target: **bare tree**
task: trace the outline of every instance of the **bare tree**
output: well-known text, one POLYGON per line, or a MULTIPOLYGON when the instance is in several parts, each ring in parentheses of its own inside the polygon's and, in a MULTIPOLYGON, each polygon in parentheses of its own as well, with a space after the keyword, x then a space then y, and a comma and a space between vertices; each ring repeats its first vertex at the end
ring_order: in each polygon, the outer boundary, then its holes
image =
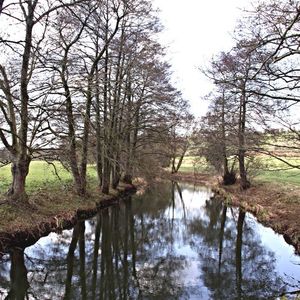
POLYGON ((8 193, 14 200, 26 198, 25 187, 25 182, 29 169, 29 165, 32 158, 32 150, 28 147, 29 113, 30 98, 29 91, 29 86, 33 71, 32 66, 33 61, 32 56, 34 52, 33 29, 36 23, 35 14, 37 7, 38 1, 28 1, 25 3, 20 2, 18 7, 21 12, 20 18, 24 17, 22 19, 25 29, 25 33, 24 42, 20 42, 20 65, 16 75, 19 79, 19 93, 18 97, 21 105, 16 109, 14 95, 12 88, 11 81, 5 67, 1 65, 0 69, 2 77, 0 86, 5 98, 7 104, 1 103, 1 110, 7 125, 0 129, 0 137, 4 145, 9 151, 11 156, 13 181, 10 189, 8 193))
POLYGON ((230 96, 222 99, 230 102, 231 110, 235 115, 231 129, 237 136, 236 144, 237 148, 237 154, 239 165, 239 170, 241 189, 247 189, 250 185, 247 173, 247 165, 246 161, 247 155, 252 150, 260 144, 259 135, 255 135, 256 127, 261 124, 262 116, 273 113, 273 107, 271 103, 261 101, 261 96, 259 96, 262 87, 254 80, 254 76, 259 66, 268 54, 266 51, 258 51, 257 40, 240 40, 237 44, 229 53, 222 53, 218 59, 212 62, 211 70, 207 72, 207 76, 211 78, 217 86, 222 87, 223 91, 226 91, 230 96))
POLYGON ((182 164, 184 158, 190 146, 191 142, 191 137, 193 133, 194 117, 188 113, 186 116, 179 116, 177 124, 175 124, 173 128, 170 129, 170 136, 168 136, 166 141, 166 145, 168 145, 168 150, 171 160, 171 173, 174 174, 179 171, 182 164))
POLYGON ((103 193, 108 193, 111 185, 116 189, 122 177, 125 182, 131 183, 140 161, 146 161, 146 157, 155 157, 154 152, 178 121, 187 107, 180 94, 170 83, 170 66, 163 61, 164 50, 152 37, 159 31, 160 26, 150 1, 136 0, 71 1, 49 0, 46 4, 38 0, 15 2, 5 8, 1 15, 17 24, 21 36, 24 32, 25 38, 10 40, 9 36, 1 39, 0 44, 8 58, 8 63, 0 66, 0 139, 9 153, 12 166, 13 182, 9 192, 12 199, 27 199, 25 184, 31 160, 42 156, 59 157, 63 163, 72 173, 77 194, 83 196, 88 194, 87 169, 88 163, 96 163, 99 185, 103 193))
POLYGON ((44 138, 48 128, 44 126, 48 115, 45 108, 48 96, 44 89, 43 80, 39 77, 44 75, 37 70, 38 60, 41 50, 45 45, 45 39, 48 28, 50 14, 62 8, 72 7, 82 1, 74 1, 61 3, 60 1, 50 1, 45 5, 36 0, 30 1, 20 1, 12 4, 1 13, 12 22, 16 22, 16 30, 20 30, 15 40, 11 39, 1 39, 1 46, 10 60, 13 59, 13 63, 0 66, 0 87, 2 94, 3 101, 0 102, 1 116, 0 139, 10 154, 10 159, 12 163, 12 171, 13 181, 8 193, 11 198, 15 200, 27 199, 25 188, 26 179, 29 169, 29 165, 33 157, 34 152, 43 146, 47 145, 50 141, 44 138))
POLYGON ((241 25, 241 31, 245 35, 255 35, 258 41, 257 48, 268 53, 252 77, 259 89, 249 89, 249 91, 259 96, 264 103, 271 102, 274 108, 271 118, 265 118, 264 123, 264 128, 268 134, 277 132, 271 129, 280 127, 289 132, 284 136, 288 137, 285 143, 281 143, 276 142, 280 136, 279 131, 275 136, 273 133, 273 142, 269 140, 266 141, 264 146, 256 150, 285 162, 288 168, 299 168, 299 165, 291 162, 287 159, 270 150, 272 147, 278 149, 284 150, 296 153, 299 151, 297 136, 299 120, 299 105, 300 101, 299 94, 299 55, 298 42, 300 35, 300 17, 299 2, 295 1, 266 1, 261 3, 257 3, 252 12, 247 12, 248 22, 241 25))
MULTIPOLYGON (((57 104, 57 111, 61 113, 62 107, 67 123, 67 131, 62 128, 61 134, 56 130, 61 138, 68 136, 69 157, 67 158, 74 180, 78 195, 86 195, 87 180, 86 182, 91 119, 93 114, 92 108, 93 98, 97 99, 96 114, 99 118, 100 111, 99 68, 99 62, 107 54, 109 45, 117 33, 119 29, 120 22, 128 12, 126 6, 122 5, 122 1, 114 3, 112 8, 106 0, 106 15, 103 15, 103 4, 96 1, 91 1, 80 6, 74 10, 70 9, 60 16, 56 25, 56 29, 57 33, 54 37, 54 45, 57 45, 62 50, 63 56, 59 53, 57 58, 57 46, 51 47, 50 51, 50 55, 54 56, 50 68, 59 75, 56 85, 57 96, 62 88, 65 101, 63 107, 59 101, 57 104), (86 101, 78 102, 78 94, 86 101)), ((97 133, 99 134, 100 123, 97 124, 98 128, 97 133)))
POLYGON ((200 151, 200 155, 205 157, 208 162, 222 175, 224 184, 228 185, 236 183, 236 170, 237 148, 237 139, 234 133, 236 127, 237 121, 235 114, 236 109, 234 103, 234 95, 230 94, 222 85, 218 87, 216 92, 212 93, 207 97, 210 102, 209 111, 202 119, 201 126, 198 138, 200 145, 198 145, 200 151))

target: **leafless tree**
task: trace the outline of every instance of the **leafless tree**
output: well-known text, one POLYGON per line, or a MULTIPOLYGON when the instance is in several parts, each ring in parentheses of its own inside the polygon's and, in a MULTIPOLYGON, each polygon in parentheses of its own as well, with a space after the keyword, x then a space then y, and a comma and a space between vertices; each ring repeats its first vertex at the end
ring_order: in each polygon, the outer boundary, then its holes
POLYGON ((7 38, 2 38, 0 42, 5 55, 8 57, 8 63, 0 66, 0 80, 1 98, 4 100, 0 102, 1 116, 0 139, 10 154, 10 159, 12 163, 12 169, 13 181, 8 194, 14 200, 26 199, 25 184, 26 178, 33 155, 41 147, 49 144, 49 140, 45 139, 46 131, 49 129, 45 125, 48 114, 45 109, 48 96, 44 89, 42 75, 37 68, 38 60, 41 50, 45 45, 45 38, 48 30, 49 20, 51 14, 63 8, 71 7, 83 1, 77 1, 63 2, 53 0, 43 4, 39 0, 21 1, 13 3, 6 7, 5 11, 2 11, 2 16, 17 24, 15 28, 18 32, 15 39, 7 38))
POLYGON ((231 106, 231 114, 235 115, 231 130, 237 137, 236 145, 237 147, 237 154, 239 165, 239 173, 241 181, 241 189, 247 189, 250 185, 247 173, 247 166, 246 161, 247 153, 255 148, 259 143, 259 135, 255 135, 256 127, 260 125, 261 117, 267 114, 271 114, 274 112, 272 104, 267 101, 261 101, 260 92, 262 88, 254 79, 258 68, 269 52, 264 51, 258 51, 257 40, 240 40, 237 44, 230 52, 221 54, 219 58, 212 62, 210 70, 206 72, 207 76, 211 78, 217 86, 221 87, 224 96, 224 90, 228 96, 220 98, 227 101, 227 107, 231 106))

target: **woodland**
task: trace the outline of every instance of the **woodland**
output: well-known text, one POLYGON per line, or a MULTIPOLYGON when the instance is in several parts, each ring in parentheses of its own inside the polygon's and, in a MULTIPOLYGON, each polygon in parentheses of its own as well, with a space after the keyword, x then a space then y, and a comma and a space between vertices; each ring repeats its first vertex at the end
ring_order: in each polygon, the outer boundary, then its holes
POLYGON ((176 173, 182 168, 187 157, 193 157, 222 178, 222 184, 229 185, 239 183, 241 191, 251 187, 252 175, 260 172, 264 167, 271 171, 297 171, 295 179, 299 175, 300 163, 299 76, 300 5, 298 1, 256 1, 250 10, 244 11, 234 33, 236 43, 230 51, 220 53, 212 58, 207 67, 199 66, 202 72, 215 86, 206 98, 198 101, 209 101, 210 105, 207 114, 200 119, 194 118, 189 108, 189 103, 172 83, 172 68, 166 61, 166 49, 159 43, 158 34, 164 29, 150 0, 31 0, 23 1, 1 0, 0 5, 0 22, 1 26, 0 45, 0 128, 1 192, 9 202, 28 202, 28 190, 33 190, 26 182, 30 168, 48 164, 60 184, 65 187, 62 172, 71 177, 68 187, 78 196, 87 198, 91 185, 95 185, 99 192, 106 194, 115 189, 122 183, 132 184, 134 177, 149 180, 162 171, 176 173))
POLYGON ((211 82, 211 92, 203 99, 199 99, 199 106, 208 103, 208 111, 197 119, 191 111, 189 101, 176 86, 167 54, 169 50, 160 43, 163 29, 158 12, 151 0, 0 0, 0 299, 299 299, 300 204, 300 0, 254 0, 250 8, 243 10, 235 30, 233 47, 214 55, 206 66, 198 66, 199 72, 211 82))

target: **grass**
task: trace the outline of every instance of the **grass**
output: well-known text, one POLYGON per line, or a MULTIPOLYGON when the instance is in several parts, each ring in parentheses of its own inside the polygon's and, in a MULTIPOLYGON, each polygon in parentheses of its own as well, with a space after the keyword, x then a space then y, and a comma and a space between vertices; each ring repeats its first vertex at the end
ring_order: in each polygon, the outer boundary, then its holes
MULTIPOLYGON (((33 161, 30 165, 30 171, 27 177, 26 184, 26 190, 29 196, 29 204, 25 202, 20 202, 16 203, 4 201, 0 201, 0 250, 2 246, 1 234, 4 232, 8 233, 21 232, 31 232, 32 229, 43 232, 44 224, 54 223, 63 224, 65 220, 70 220, 76 216, 78 211, 86 212, 87 213, 96 211, 97 204, 104 200, 108 200, 119 195, 120 191, 124 190, 128 187, 121 183, 117 190, 111 189, 109 196, 102 194, 97 185, 97 174, 94 166, 88 166, 88 197, 79 197, 73 192, 72 178, 71 174, 58 162, 54 162, 58 175, 55 174, 54 167, 42 161, 33 161)), ((0 199, 5 200, 5 194, 11 182, 11 173, 10 166, 6 166, 0 169, 0 199)))
MULTIPOLYGON (((290 184, 300 186, 300 170, 295 168, 291 168, 284 163, 277 159, 270 157, 264 156, 262 160, 264 164, 264 168, 259 171, 257 175, 256 180, 263 182, 270 182, 275 183, 290 184)), ((294 165, 300 165, 300 157, 283 157, 285 160, 294 165)))
MULTIPOLYGON (((26 186, 27 192, 30 194, 42 189, 59 190, 69 188, 72 184, 72 175, 58 162, 54 162, 58 175, 55 174, 55 171, 53 166, 43 161, 32 161, 30 167, 30 171, 27 177, 26 186)), ((261 182, 269 182, 295 185, 300 186, 300 169, 287 169, 287 166, 282 162, 274 158, 261 156, 259 165, 261 167, 259 171, 255 172, 255 180, 261 182)), ((203 157, 191 156, 186 156, 183 160, 180 172, 189 173, 208 173, 214 174, 214 170, 207 163, 203 157)), ((11 182, 11 173, 10 166, 7 166, 0 168, 0 195, 7 191, 11 182)), ((88 183, 93 186, 96 185, 97 179, 96 171, 94 166, 90 165, 88 167, 88 183)), ((300 157, 285 157, 289 162, 300 166, 300 157)))
MULTIPOLYGON (((30 170, 26 182, 26 189, 29 194, 41 189, 50 189, 57 190, 71 186, 73 181, 72 176, 59 162, 54 162, 55 167, 43 161, 32 161, 30 165, 30 170), (57 172, 58 176, 55 173, 55 168, 57 172)), ((7 166, 0 168, 0 195, 7 191, 10 185, 12 179, 10 166, 7 166)), ((90 165, 88 168, 88 175, 89 179, 88 182, 92 184, 96 183, 97 177, 96 171, 94 166, 90 165)))
POLYGON ((286 183, 289 184, 300 186, 300 170, 292 169, 294 170, 276 171, 262 171, 256 178, 256 180, 264 182, 278 182, 284 184, 286 183))
POLYGON ((188 156, 184 157, 182 164, 179 171, 181 172, 190 173, 211 173, 214 171, 213 170, 207 163, 204 157, 191 156, 188 156))
MULTIPOLYGON (((251 176, 253 176, 254 180, 260 182, 267 182, 274 183, 289 184, 293 185, 300 186, 300 169, 290 169, 287 165, 280 161, 274 158, 265 156, 261 156, 257 158, 256 163, 259 170, 255 171, 251 176)), ((207 163, 203 157, 188 156, 183 159, 182 165, 179 171, 185 173, 214 173, 213 169, 209 167, 207 163)), ((296 165, 300 165, 300 157, 283 157, 290 163, 296 165)))
MULTIPOLYGON (((89 206, 90 207, 103 196, 97 188, 97 174, 94 166, 90 165, 88 168, 88 174, 89 190, 92 196, 88 199, 82 199, 76 196, 72 192, 72 177, 70 173, 66 171, 59 162, 54 162, 59 177, 55 174, 54 167, 42 161, 33 161, 30 166, 30 171, 26 183, 26 188, 30 198, 30 202, 38 209, 30 215, 26 221, 27 225, 32 224, 45 216, 61 214, 70 211, 74 212, 77 208, 89 206)), ((295 191, 300 185, 300 171, 296 169, 286 170, 280 170, 287 167, 284 164, 277 160, 267 157, 260 158, 266 168, 260 169, 256 177, 256 182, 266 182, 272 186, 276 187, 280 182, 282 187, 295 187, 295 191)), ((17 208, 5 203, 5 205, 0 205, 0 228, 7 228, 6 224, 10 223, 17 227, 24 223, 22 208, 17 208)), ((205 159, 194 156, 188 156, 184 158, 180 171, 187 173, 198 173, 213 174, 213 169, 209 167, 205 159)), ((10 166, 6 166, 0 169, 0 194, 4 195, 8 188, 11 182, 11 173, 10 166)), ((292 157, 288 160, 295 164, 300 162, 300 158, 292 157)))

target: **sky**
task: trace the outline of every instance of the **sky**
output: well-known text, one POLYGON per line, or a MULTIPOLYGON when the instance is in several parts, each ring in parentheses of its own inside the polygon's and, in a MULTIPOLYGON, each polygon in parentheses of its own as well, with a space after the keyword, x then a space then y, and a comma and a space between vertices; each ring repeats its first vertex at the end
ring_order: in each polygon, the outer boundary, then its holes
POLYGON ((161 44, 167 47, 167 61, 172 65, 174 86, 183 93, 183 97, 190 102, 192 112, 198 117, 204 115, 207 110, 208 102, 202 99, 212 90, 212 85, 198 69, 207 66, 212 57, 222 51, 230 50, 234 43, 232 35, 238 19, 242 13, 242 9, 250 4, 251 0, 152 0, 154 8, 158 8, 161 22, 164 28, 159 37, 161 44))
POLYGON ((250 0, 157 0, 153 0, 153 5, 160 10, 159 15, 164 28, 159 38, 161 44, 168 47, 167 54, 167 60, 172 65, 173 75, 173 82, 176 88, 182 91, 183 97, 189 101, 191 106, 191 111, 198 117, 204 115, 207 110, 208 102, 202 99, 210 91, 212 87, 210 83, 198 69, 207 66, 212 57, 222 51, 230 50, 234 43, 232 36, 235 27, 244 7, 249 6, 250 0))

